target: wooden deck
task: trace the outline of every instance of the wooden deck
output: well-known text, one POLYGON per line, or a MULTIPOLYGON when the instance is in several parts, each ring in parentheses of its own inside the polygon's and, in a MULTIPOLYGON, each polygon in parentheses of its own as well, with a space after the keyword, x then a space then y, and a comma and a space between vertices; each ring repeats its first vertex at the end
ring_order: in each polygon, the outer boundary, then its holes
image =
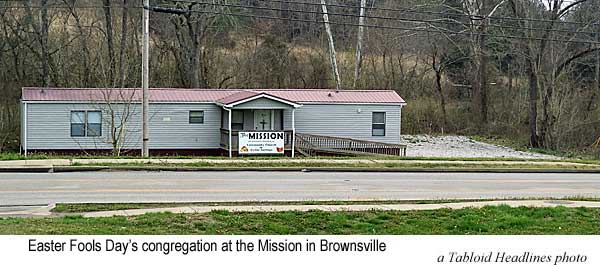
POLYGON ((345 155, 383 155, 406 156, 406 145, 392 144, 344 138, 307 134, 296 133, 296 151, 306 156, 312 156, 322 154, 345 155))

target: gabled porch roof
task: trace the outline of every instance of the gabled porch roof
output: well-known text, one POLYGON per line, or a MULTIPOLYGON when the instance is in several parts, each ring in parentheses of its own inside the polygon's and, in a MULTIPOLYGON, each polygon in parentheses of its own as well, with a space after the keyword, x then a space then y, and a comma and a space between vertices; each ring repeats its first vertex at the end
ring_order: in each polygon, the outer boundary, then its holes
POLYGON ((302 105, 289 99, 284 98, 280 97, 274 96, 265 92, 260 92, 249 90, 245 91, 242 91, 220 99, 216 101, 218 105, 228 108, 232 108, 239 105, 259 99, 263 98, 267 99, 287 105, 291 107, 296 108, 301 107, 302 105))

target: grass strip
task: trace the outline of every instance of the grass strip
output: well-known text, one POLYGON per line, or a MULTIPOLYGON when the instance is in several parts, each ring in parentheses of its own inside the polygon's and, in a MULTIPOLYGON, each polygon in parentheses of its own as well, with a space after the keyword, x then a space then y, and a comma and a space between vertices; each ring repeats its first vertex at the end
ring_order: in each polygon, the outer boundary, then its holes
POLYGON ((504 163, 488 162, 460 162, 424 162, 424 163, 405 161, 389 162, 361 162, 353 163, 329 161, 319 162, 283 162, 279 161, 273 162, 263 162, 246 161, 242 162, 207 162, 185 163, 148 163, 140 162, 118 163, 93 163, 87 164, 75 163, 71 166, 92 166, 115 167, 183 167, 199 168, 208 167, 231 168, 241 168, 245 167, 250 168, 286 168, 353 168, 372 168, 376 169, 403 168, 489 168, 501 169, 503 168, 512 169, 582 169, 591 170, 600 169, 600 165, 587 163, 583 165, 551 163, 522 162, 508 162, 504 163))
MULTIPOLYGON (((600 164, 600 160, 588 158, 584 159, 575 158, 555 159, 524 158, 492 157, 416 157, 378 156, 374 155, 372 156, 324 156, 306 157, 298 156, 297 159, 313 159, 336 160, 423 160, 456 161, 515 161, 538 162, 566 162, 583 163, 600 164)), ((43 154, 33 154, 26 156, 17 153, 5 152, 0 154, 0 161, 19 160, 32 160, 55 159, 116 159, 111 155, 65 155, 43 154)), ((153 156, 152 159, 210 159, 217 160, 221 159, 225 160, 229 159, 228 157, 216 156, 195 156, 171 155, 169 156, 153 156)), ((279 156, 242 156, 234 159, 253 160, 275 160, 286 159, 279 156)), ((138 156, 121 156, 117 159, 148 159, 138 156)))
POLYGON ((226 202, 180 202, 158 203, 59 203, 50 211, 58 213, 79 213, 86 212, 107 211, 136 209, 165 208, 175 207, 198 206, 211 206, 215 207, 222 206, 262 206, 285 205, 374 205, 397 204, 426 204, 447 203, 470 202, 490 201, 490 199, 448 199, 446 200, 376 200, 371 201, 367 200, 363 201, 270 201, 266 202, 258 201, 226 202))
POLYGON ((201 214, 188 214, 154 213, 131 217, 85 218, 81 216, 69 216, 57 218, 0 218, 0 234, 178 234, 340 234, 443 234, 458 235, 481 234, 600 234, 600 209, 554 207, 556 208, 541 208, 497 206, 488 206, 483 208, 468 208, 457 210, 444 209, 425 211, 382 211, 336 212, 313 211, 305 212, 239 212, 217 211, 201 214))
POLYGON ((430 204, 449 203, 472 202, 497 201, 502 200, 546 200, 569 201, 600 201, 600 198, 592 198, 580 196, 560 198, 521 198, 499 199, 446 199, 424 200, 381 200, 323 201, 252 201, 230 202, 175 202, 153 203, 57 203, 51 211, 57 213, 76 213, 138 209, 166 208, 196 206, 210 206, 214 207, 223 206, 261 206, 284 205, 378 205, 401 204, 430 204))

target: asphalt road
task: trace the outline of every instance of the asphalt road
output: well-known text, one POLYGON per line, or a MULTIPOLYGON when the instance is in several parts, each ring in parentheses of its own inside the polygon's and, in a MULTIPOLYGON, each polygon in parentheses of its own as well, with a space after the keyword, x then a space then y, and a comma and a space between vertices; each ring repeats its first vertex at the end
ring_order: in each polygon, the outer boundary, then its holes
POLYGON ((378 173, 280 172, 83 172, 81 173, 0 173, 0 206, 45 204, 63 202, 187 202, 214 201, 282 201, 318 200, 418 199, 546 197, 581 196, 600 196, 600 174, 468 173, 378 173))

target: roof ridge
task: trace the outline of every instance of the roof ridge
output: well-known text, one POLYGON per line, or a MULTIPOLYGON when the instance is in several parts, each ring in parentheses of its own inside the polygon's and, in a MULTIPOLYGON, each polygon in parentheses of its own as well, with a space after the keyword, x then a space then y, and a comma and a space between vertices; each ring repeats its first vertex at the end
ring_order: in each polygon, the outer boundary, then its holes
MULTIPOLYGON (((335 91, 335 89, 319 88, 307 88, 303 89, 299 88, 275 88, 271 89, 265 88, 264 89, 258 88, 245 89, 225 88, 187 88, 165 87, 156 87, 152 88, 149 88, 149 90, 184 90, 207 91, 233 91, 244 92, 242 91, 260 93, 260 91, 335 91)), ((21 88, 26 89, 41 90, 45 89, 50 90, 96 90, 101 89, 114 90, 118 89, 123 90, 138 90, 142 88, 138 87, 124 87, 122 88, 116 87, 111 88, 101 87, 36 87, 26 87, 21 88)), ((342 89, 337 91, 340 92, 371 92, 392 91, 396 91, 393 89, 342 89)))

